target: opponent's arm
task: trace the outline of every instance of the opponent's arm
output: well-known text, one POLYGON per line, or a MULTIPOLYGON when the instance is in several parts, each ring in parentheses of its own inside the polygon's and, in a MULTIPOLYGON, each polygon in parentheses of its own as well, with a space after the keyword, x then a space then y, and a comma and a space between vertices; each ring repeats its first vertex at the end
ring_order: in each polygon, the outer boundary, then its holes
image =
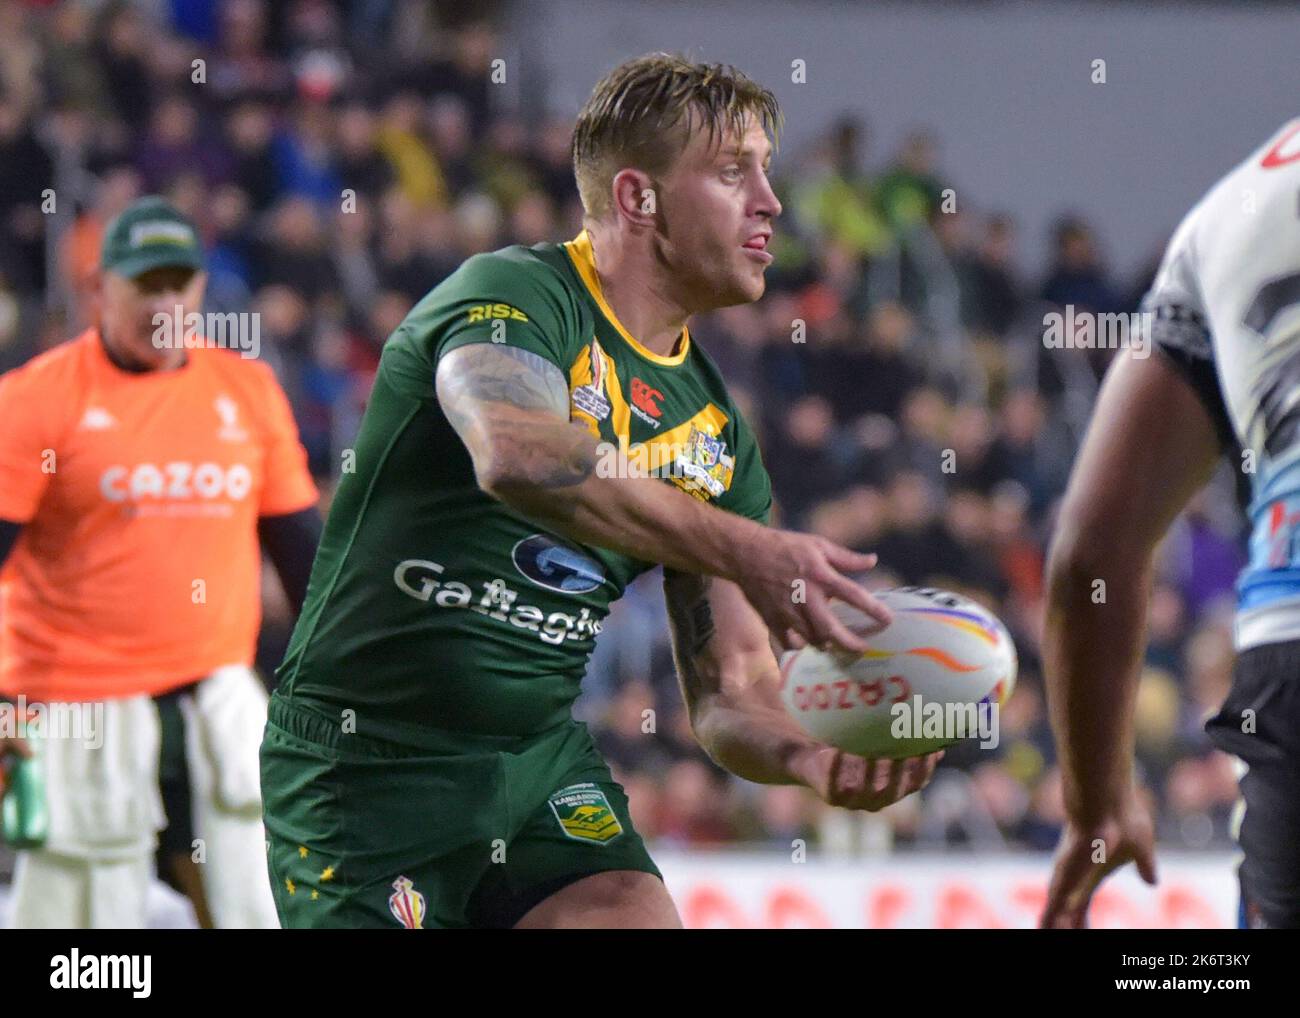
POLYGON ((871 760, 842 752, 809 737, 788 714, 780 700, 778 665, 772 651, 768 629, 737 586, 727 580, 666 569, 664 587, 680 684, 694 733, 703 748, 720 766, 745 779, 760 783, 806 785, 831 805, 875 811, 923 787, 930 780, 942 752, 904 760, 871 760))
POLYGON ((1162 354, 1143 359, 1126 353, 1119 358, 1106 378, 1068 486, 1049 553, 1044 644, 1044 672, 1052 725, 1057 743, 1069 824, 1063 838, 1061 858, 1053 888, 1044 924, 1080 922, 1092 890, 1108 870, 1136 857, 1145 877, 1155 880, 1150 853, 1150 821, 1137 806, 1134 791, 1134 708, 1143 650, 1146 610, 1156 549, 1174 518, 1209 477, 1221 450, 1214 423, 1192 386, 1162 354), (1108 863, 1090 869, 1091 840, 1100 839, 1108 845, 1108 863))
POLYGON ((295 615, 300 614, 305 598, 312 566, 321 534, 322 524, 319 512, 315 506, 296 512, 273 515, 263 515, 258 518, 258 531, 260 542, 278 575, 289 603, 295 615))
POLYGON ((722 576, 740 582, 747 596, 778 635, 861 650, 865 644, 831 614, 826 600, 836 596, 885 623, 889 620, 888 610, 842 573, 869 569, 876 561, 818 537, 776 530, 708 505, 657 479, 644 477, 601 477, 596 469, 600 451, 597 440, 581 425, 569 421, 569 392, 563 373, 552 363, 530 351, 502 344, 476 343, 454 349, 440 358, 436 376, 437 396, 444 412, 469 451, 480 488, 524 515, 568 537, 681 570, 722 576), (801 580, 806 598, 791 597, 801 580))

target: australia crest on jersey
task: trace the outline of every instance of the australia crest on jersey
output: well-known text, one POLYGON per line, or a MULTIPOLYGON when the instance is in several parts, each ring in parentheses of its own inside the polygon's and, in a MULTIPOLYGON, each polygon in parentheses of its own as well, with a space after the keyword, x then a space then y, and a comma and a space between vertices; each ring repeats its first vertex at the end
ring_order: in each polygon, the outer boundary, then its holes
POLYGON ((721 496, 730 486, 734 465, 734 458, 727 453, 725 440, 719 436, 714 436, 696 426, 692 425, 687 439, 678 454, 674 463, 673 477, 678 484, 689 492, 715 498, 721 496))
POLYGON ((571 392, 572 407, 598 421, 602 421, 608 417, 613 407, 606 393, 606 388, 610 374, 607 357, 594 335, 588 348, 590 378, 585 383, 574 387, 571 392))

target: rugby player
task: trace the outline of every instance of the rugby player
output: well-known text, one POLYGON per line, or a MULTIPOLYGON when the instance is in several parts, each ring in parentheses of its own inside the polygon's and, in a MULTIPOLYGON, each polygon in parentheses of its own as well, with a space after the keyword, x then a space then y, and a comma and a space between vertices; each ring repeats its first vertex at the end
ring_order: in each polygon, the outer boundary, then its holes
POLYGON ((939 754, 897 762, 860 759, 809 739, 782 709, 771 639, 863 650, 863 639, 830 611, 835 597, 884 623, 889 612, 848 577, 876 562, 820 538, 768 528, 772 491, 755 442, 716 368, 685 328, 689 315, 760 298, 774 221, 782 209, 766 176, 779 112, 774 96, 734 69, 656 53, 622 64, 597 85, 577 121, 572 150, 586 227, 574 240, 475 256, 418 303, 388 341, 356 443, 355 472, 344 475, 324 530, 305 605, 282 667, 262 751, 264 807, 276 904, 286 927, 676 927, 681 920, 629 818, 627 797, 569 710, 609 605, 635 577, 661 562, 681 687, 697 739, 719 765, 753 782, 803 784, 834 805, 877 810, 926 784, 939 754))
POLYGON ((1135 790, 1133 715, 1144 642, 1144 624, 1155 551, 1168 527, 1212 472, 1223 452, 1240 446, 1239 468, 1248 473, 1252 491, 1250 558, 1238 582, 1235 679, 1227 701, 1205 727, 1213 743, 1247 765, 1240 785, 1246 809, 1237 835, 1245 857, 1239 871, 1242 926, 1293 927, 1300 925, 1300 409, 1300 120, 1292 121, 1215 185, 1187 215, 1172 238, 1142 309, 1152 316, 1153 357, 1122 355, 1107 376, 1069 485, 1051 548, 1045 642, 1046 679, 1063 775, 1067 816, 1041 925, 1083 927, 1092 891, 1106 874, 1132 860, 1147 883, 1156 881, 1152 820, 1135 790), (1098 579, 1105 582, 1105 602, 1092 603, 1098 579), (1104 844, 1104 861, 1095 861, 1098 843, 1104 844))
MULTIPOLYGON (((184 334, 156 323, 200 312, 206 280, 201 244, 193 224, 162 198, 134 202, 105 230, 96 326, 0 378, 0 693, 30 704, 85 704, 84 730, 39 732, 39 760, 46 790, 50 833, 44 848, 18 854, 12 923, 19 928, 142 928, 156 859, 159 875, 189 896, 201 924, 228 927, 277 926, 265 870, 257 755, 266 709, 266 690, 251 669, 260 617, 261 545, 275 565, 292 605, 301 606, 320 528, 316 492, 286 399, 268 366, 226 350, 153 340, 184 334)), ((29 753, 21 739, 0 748, 29 753)))

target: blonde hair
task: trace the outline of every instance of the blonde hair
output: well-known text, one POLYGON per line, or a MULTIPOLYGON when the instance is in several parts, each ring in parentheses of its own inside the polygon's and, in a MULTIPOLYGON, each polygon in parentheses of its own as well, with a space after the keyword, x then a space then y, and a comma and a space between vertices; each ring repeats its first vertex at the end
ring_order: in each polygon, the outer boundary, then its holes
POLYGON ((577 118, 571 148, 576 182, 585 212, 590 216, 601 216, 610 208, 610 185, 617 171, 631 165, 655 175, 665 172, 686 147, 694 130, 702 124, 708 130, 711 143, 718 143, 729 129, 739 138, 748 116, 754 116, 775 140, 782 119, 776 96, 730 65, 695 63, 677 55, 659 52, 638 57, 621 64, 598 82, 577 118))

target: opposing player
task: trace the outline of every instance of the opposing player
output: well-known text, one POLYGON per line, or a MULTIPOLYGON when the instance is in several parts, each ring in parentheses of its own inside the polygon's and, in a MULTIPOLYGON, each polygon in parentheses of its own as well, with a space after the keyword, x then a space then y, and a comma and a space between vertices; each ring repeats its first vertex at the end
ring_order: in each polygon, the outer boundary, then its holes
POLYGON ((767 528, 772 493, 755 441, 713 364, 685 329, 690 314, 760 298, 778 201, 766 176, 778 106, 771 94, 734 69, 657 54, 626 62, 598 84, 578 119, 572 151, 587 227, 574 241, 477 255, 423 299, 388 341, 356 445, 355 473, 344 475, 322 538, 304 610, 280 673, 262 753, 264 805, 278 908, 284 926, 524 927, 681 925, 674 906, 629 818, 627 798, 569 709, 609 605, 633 578, 661 562, 681 684, 697 739, 722 766, 755 782, 804 784, 833 804, 875 810, 923 786, 938 756, 888 763, 849 756, 807 738, 783 711, 770 635, 862 650, 862 641, 831 614, 829 600, 837 597, 884 621, 888 612, 846 576, 875 563, 823 539, 767 528))
POLYGON ((287 401, 267 366, 231 352, 174 342, 185 330, 158 326, 200 311, 206 279, 199 239, 193 224, 160 198, 145 198, 128 207, 105 231, 97 326, 0 378, 0 659, 0 692, 31 704, 81 704, 86 721, 79 730, 41 730, 35 747, 16 739, 0 751, 37 751, 48 799, 49 838, 42 849, 19 853, 12 920, 15 927, 100 928, 142 927, 156 853, 160 875, 191 897, 201 923, 230 927, 277 925, 265 869, 256 755, 267 708, 265 689, 251 670, 259 619, 261 563, 259 535, 292 601, 300 606, 319 530, 317 497, 287 401))
POLYGON ((1045 660, 1051 712, 1061 759, 1068 816, 1042 921, 1044 926, 1082 926, 1095 885, 1114 868, 1134 860, 1143 878, 1154 883, 1153 826, 1134 789, 1134 705, 1143 645, 1145 612, 1155 549, 1172 521, 1210 474, 1222 453, 1237 444, 1253 490, 1249 562, 1239 581, 1235 642, 1238 655, 1232 691, 1206 729, 1214 743, 1249 766, 1240 784, 1246 807, 1238 838, 1245 855, 1240 871, 1243 923, 1253 927, 1300 926, 1300 368, 1300 124, 1294 120, 1221 180, 1188 214, 1173 237, 1143 308, 1152 316, 1153 357, 1122 356, 1105 382, 1066 495, 1050 557, 1045 660), (1098 580, 1105 582, 1105 602, 1093 603, 1098 580), (1104 844, 1104 862, 1096 862, 1099 841, 1104 844))

